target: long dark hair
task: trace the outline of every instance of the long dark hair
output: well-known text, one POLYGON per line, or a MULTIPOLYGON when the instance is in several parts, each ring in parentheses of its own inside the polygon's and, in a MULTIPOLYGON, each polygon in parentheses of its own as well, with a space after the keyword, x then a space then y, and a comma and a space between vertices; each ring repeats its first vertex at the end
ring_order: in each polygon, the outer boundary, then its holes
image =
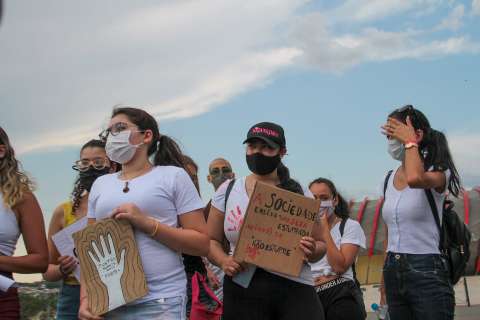
POLYGON ((184 158, 181 150, 177 143, 168 136, 160 134, 157 122, 153 116, 141 109, 129 107, 118 107, 113 110, 112 114, 112 118, 120 114, 127 116, 131 122, 135 124, 140 130, 151 130, 153 134, 153 138, 148 150, 148 156, 154 155, 153 162, 154 166, 177 166, 185 169, 184 158))
POLYGON ((336 187, 332 181, 328 179, 324 178, 318 178, 309 183, 309 188, 314 184, 325 184, 329 189, 333 196, 333 198, 338 200, 338 203, 335 208, 334 213, 339 217, 343 219, 345 219, 349 217, 350 212, 348 203, 340 193, 338 192, 336 187))
MULTIPOLYGON (((73 190, 71 194, 72 202, 72 213, 75 213, 78 208, 79 208, 81 199, 83 194, 86 189, 85 188, 81 183, 80 185, 80 176, 78 176, 74 183, 74 187, 73 190)), ((105 144, 104 142, 100 140, 92 139, 83 145, 80 150, 80 154, 84 149, 91 147, 92 148, 96 148, 94 147, 105 149, 105 144)))
POLYGON ((419 145, 419 153, 424 163, 424 170, 427 171, 431 168, 435 171, 443 171, 450 170, 451 175, 448 184, 448 190, 457 198, 461 189, 461 183, 460 178, 449 149, 448 142, 445 135, 441 132, 432 128, 426 116, 422 112, 410 105, 408 105, 392 112, 389 116, 406 123, 407 116, 409 116, 413 126, 417 130, 423 130, 423 138, 419 145))
POLYGON ((279 166, 277 168, 277 174, 281 183, 277 186, 279 187, 286 190, 303 195, 304 193, 302 186, 295 180, 290 177, 290 172, 288 168, 282 163, 284 162, 280 162, 279 166))
POLYGON ((200 188, 198 178, 198 174, 199 168, 196 162, 190 157, 186 155, 184 155, 183 158, 185 167, 189 165, 190 165, 194 168, 196 172, 196 176, 193 176, 190 171, 191 170, 186 170, 195 186, 199 194, 200 194, 200 188))

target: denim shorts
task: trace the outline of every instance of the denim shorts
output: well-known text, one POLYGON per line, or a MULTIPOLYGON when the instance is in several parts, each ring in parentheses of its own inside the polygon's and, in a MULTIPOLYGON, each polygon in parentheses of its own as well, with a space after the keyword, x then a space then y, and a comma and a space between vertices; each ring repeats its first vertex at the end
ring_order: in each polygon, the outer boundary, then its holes
POLYGON ((140 304, 128 305, 123 306, 111 311, 104 315, 104 319, 121 320, 153 319, 156 320, 185 320, 186 318, 185 312, 186 308, 186 297, 182 296, 177 297, 156 299, 141 303, 140 304))
POLYGON ((438 254, 410 254, 396 253, 388 252, 383 271, 388 310, 391 320, 411 320, 415 319, 430 320, 453 320, 455 301, 453 288, 449 278, 449 270, 448 263, 444 257, 438 254))

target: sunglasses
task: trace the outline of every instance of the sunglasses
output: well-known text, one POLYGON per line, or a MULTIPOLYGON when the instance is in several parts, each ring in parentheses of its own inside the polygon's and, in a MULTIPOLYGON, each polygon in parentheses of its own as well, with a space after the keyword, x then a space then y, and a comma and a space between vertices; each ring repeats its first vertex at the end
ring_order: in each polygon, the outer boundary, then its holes
POLYGON ((96 158, 92 160, 86 159, 77 160, 72 167, 73 169, 78 171, 83 172, 87 171, 90 167, 92 167, 97 170, 102 170, 109 166, 108 165, 108 160, 105 158, 96 158))
POLYGON ((214 168, 210 169, 210 175, 218 175, 222 173, 224 174, 231 173, 232 173, 232 169, 229 167, 225 167, 227 166, 220 168, 214 168))

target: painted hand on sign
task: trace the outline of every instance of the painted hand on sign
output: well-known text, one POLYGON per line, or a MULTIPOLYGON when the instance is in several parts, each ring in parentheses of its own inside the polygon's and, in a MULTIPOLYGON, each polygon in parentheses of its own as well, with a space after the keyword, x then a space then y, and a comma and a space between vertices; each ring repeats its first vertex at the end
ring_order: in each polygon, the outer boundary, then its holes
POLYGON ((108 311, 125 304, 125 300, 121 285, 121 278, 124 272, 125 256, 125 247, 121 252, 120 257, 120 261, 118 261, 116 252, 112 237, 109 232, 107 236, 108 240, 108 248, 105 242, 103 235, 100 236, 100 239, 102 250, 99 250, 96 242, 92 240, 91 245, 95 254, 95 255, 88 249, 88 253, 97 270, 101 280, 107 289, 109 305, 108 311))

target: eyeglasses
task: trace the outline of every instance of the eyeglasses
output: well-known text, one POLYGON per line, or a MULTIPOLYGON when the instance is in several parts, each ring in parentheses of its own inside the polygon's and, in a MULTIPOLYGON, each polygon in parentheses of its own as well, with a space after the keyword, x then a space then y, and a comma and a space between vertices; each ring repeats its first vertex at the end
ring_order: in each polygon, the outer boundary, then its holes
POLYGON ((94 169, 98 170, 102 170, 106 168, 109 164, 108 159, 104 158, 96 158, 91 160, 87 159, 82 159, 75 161, 74 165, 72 167, 73 169, 78 171, 83 172, 87 171, 90 167, 91 165, 94 169))
MULTIPOLYGON (((115 136, 123 131, 136 126, 133 126, 123 122, 118 122, 111 126, 111 127, 104 130, 99 134, 99 138, 103 141, 106 141, 109 135, 115 136)), ((146 132, 143 130, 138 130, 140 131, 135 131, 138 132, 146 132)))
POLYGON ((232 169, 230 167, 224 166, 226 167, 220 167, 222 168, 217 167, 213 168, 210 169, 210 175, 218 175, 222 173, 224 174, 228 173, 232 173, 232 169))

